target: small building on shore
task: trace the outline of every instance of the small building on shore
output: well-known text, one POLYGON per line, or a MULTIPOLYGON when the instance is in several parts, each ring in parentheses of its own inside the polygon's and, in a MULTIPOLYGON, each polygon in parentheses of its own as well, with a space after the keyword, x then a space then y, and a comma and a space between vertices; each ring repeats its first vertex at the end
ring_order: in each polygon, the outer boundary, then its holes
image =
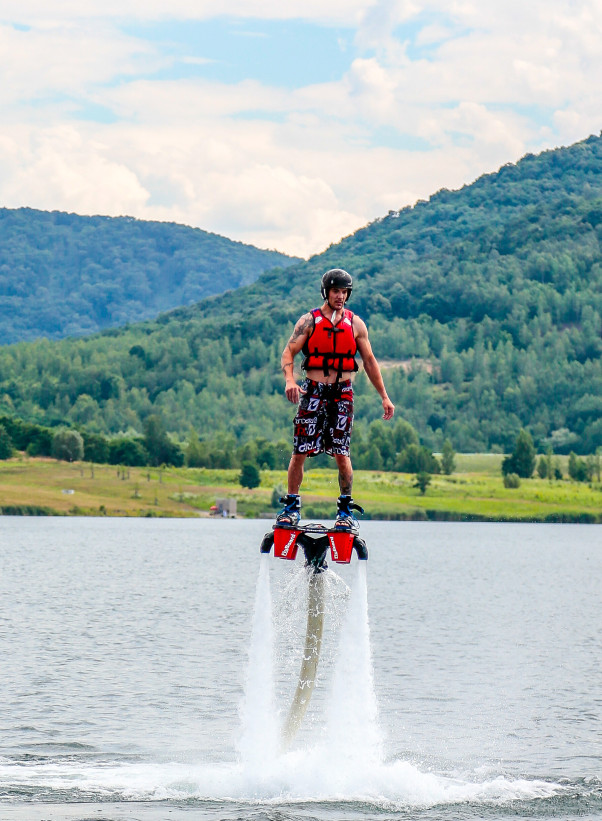
POLYGON ((215 504, 210 509, 210 514, 214 516, 219 516, 225 518, 236 518, 237 512, 237 504, 236 499, 230 498, 217 498, 215 504))

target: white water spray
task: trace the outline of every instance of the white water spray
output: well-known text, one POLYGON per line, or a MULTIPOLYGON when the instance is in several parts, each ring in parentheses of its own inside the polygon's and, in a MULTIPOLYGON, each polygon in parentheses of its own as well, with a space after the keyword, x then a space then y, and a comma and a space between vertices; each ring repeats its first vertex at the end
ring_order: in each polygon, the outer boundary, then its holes
MULTIPOLYGON (((275 705, 276 673, 274 640, 279 637, 273 631, 268 555, 262 555, 256 594, 245 697, 241 706, 242 736, 239 746, 241 761, 237 767, 219 766, 203 767, 197 778, 190 772, 190 794, 196 798, 213 798, 226 795, 231 799, 285 803, 322 800, 367 803, 388 808, 426 807, 472 801, 487 803, 558 795, 563 789, 560 785, 538 781, 510 780, 500 776, 484 781, 421 772, 414 764, 403 760, 385 761, 382 749, 373 679, 368 612, 366 563, 359 560, 348 597, 346 586, 337 575, 328 570, 324 575, 324 640, 332 628, 331 619, 341 625, 338 644, 334 657, 321 654, 317 687, 330 681, 327 700, 322 702, 327 715, 320 726, 313 722, 311 735, 303 734, 289 750, 282 750, 277 706, 286 713, 288 704, 275 705)), ((290 577, 276 614, 311 603, 308 574, 298 567, 290 577)))
MULTIPOLYGON (((438 805, 460 805, 471 801, 489 807, 511 801, 561 797, 573 787, 540 780, 511 779, 501 776, 482 778, 436 775, 403 760, 385 761, 381 755, 371 662, 367 601, 366 562, 358 562, 349 596, 344 582, 332 571, 324 572, 325 637, 341 626, 336 652, 322 651, 320 661, 325 675, 318 677, 317 689, 329 682, 325 721, 306 725, 308 732, 289 753, 279 754, 279 730, 275 700, 274 638, 268 555, 262 555, 256 591, 245 693, 240 709, 242 736, 238 747, 241 759, 237 764, 204 761, 138 760, 109 763, 103 758, 98 762, 67 756, 35 762, 0 759, 0 785, 19 794, 36 790, 43 801, 50 795, 73 794, 78 802, 82 793, 97 795, 99 801, 220 801, 233 808, 225 814, 240 817, 252 815, 258 802, 278 806, 302 803, 337 802, 336 817, 364 815, 366 804, 378 808, 376 814, 398 811, 409 817, 408 809, 420 810, 438 805)), ((288 604, 298 603, 301 612, 307 604, 308 574, 300 567, 289 575, 288 604)), ((283 818, 300 817, 298 813, 279 809, 275 813, 283 818)), ((310 812, 323 818, 325 812, 310 812)))
POLYGON ((378 714, 373 679, 368 611, 366 561, 359 561, 348 605, 347 615, 343 623, 332 683, 326 731, 327 746, 338 756, 351 760, 359 758, 365 764, 367 759, 378 761, 381 757, 381 742, 378 724, 378 714))
MULTIPOLYGON (((318 677, 318 667, 322 665, 319 678, 323 679, 325 659, 320 658, 325 614, 327 628, 333 628, 342 616, 338 649, 326 674, 331 676, 330 695, 326 703, 326 718, 319 733, 315 732, 312 747, 325 745, 329 752, 350 761, 358 759, 365 763, 367 758, 378 761, 380 754, 380 736, 377 723, 377 709, 373 683, 367 596, 366 562, 358 562, 352 589, 347 599, 344 616, 341 612, 340 595, 330 595, 334 580, 338 580, 348 594, 348 589, 339 577, 329 571, 325 573, 295 573, 287 585, 286 592, 294 594, 295 602, 288 601, 287 595, 282 603, 290 617, 290 607, 302 600, 308 603, 305 640, 298 683, 289 711, 283 704, 278 705, 280 716, 288 714, 282 728, 282 737, 277 744, 274 655, 272 617, 268 557, 264 553, 258 580, 250 650, 246 692, 241 712, 243 732, 239 748, 243 764, 268 757, 272 759, 278 749, 283 753, 289 748, 301 726, 318 677)), ((277 619, 281 626, 287 624, 288 618, 277 619)))
POLYGON ((249 654, 249 660, 245 690, 240 709, 242 732, 238 747, 242 762, 248 768, 274 758, 278 747, 278 731, 274 706, 273 639, 271 594, 269 572, 269 555, 263 554, 260 559, 260 570, 256 590, 249 654))
POLYGON ((312 695, 316 680, 322 642, 324 623, 324 574, 310 572, 308 578, 308 602, 306 636, 301 669, 298 683, 288 716, 282 731, 282 749, 287 750, 298 731, 305 715, 312 695))

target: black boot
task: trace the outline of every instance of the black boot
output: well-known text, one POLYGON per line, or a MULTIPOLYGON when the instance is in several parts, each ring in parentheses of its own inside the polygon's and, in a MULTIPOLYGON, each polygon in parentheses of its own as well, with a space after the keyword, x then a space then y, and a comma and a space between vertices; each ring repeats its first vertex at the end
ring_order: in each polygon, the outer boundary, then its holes
POLYGON ((291 527, 295 527, 298 525, 300 518, 301 500, 299 495, 289 494, 279 500, 279 501, 285 505, 276 518, 276 523, 280 525, 286 525, 291 527))
POLYGON ((351 495, 340 495, 337 501, 337 516, 335 522, 335 529, 350 531, 355 534, 359 534, 359 524, 355 516, 352 511, 356 510, 363 514, 364 511, 362 507, 354 503, 351 495))

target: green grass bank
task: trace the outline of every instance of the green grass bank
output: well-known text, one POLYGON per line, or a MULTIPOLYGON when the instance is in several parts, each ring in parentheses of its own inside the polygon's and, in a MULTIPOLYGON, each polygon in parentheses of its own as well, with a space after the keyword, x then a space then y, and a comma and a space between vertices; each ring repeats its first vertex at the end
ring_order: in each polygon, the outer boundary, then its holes
MULTIPOLYGON (((236 498, 238 515, 252 518, 273 516, 272 499, 274 488, 286 486, 286 471, 262 471, 260 487, 250 490, 238 485, 239 471, 183 468, 132 468, 64 462, 20 456, 0 463, 0 511, 5 515, 81 515, 186 517, 207 516, 216 499, 221 497, 236 498)), ((416 488, 414 475, 372 471, 355 471, 354 496, 366 510, 365 519, 404 520, 556 522, 602 523, 602 485, 579 483, 566 479, 551 482, 537 478, 522 481, 519 489, 504 488, 500 469, 502 454, 456 454, 457 468, 451 476, 434 475, 425 495, 416 488)), ((334 518, 335 499, 338 494, 337 475, 333 469, 308 469, 303 486, 303 514, 305 518, 334 518)))

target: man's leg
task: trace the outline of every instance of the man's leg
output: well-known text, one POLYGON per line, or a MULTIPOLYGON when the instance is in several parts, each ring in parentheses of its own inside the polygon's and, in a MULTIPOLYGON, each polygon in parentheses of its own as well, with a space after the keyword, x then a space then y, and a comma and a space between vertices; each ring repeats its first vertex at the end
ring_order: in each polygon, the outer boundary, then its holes
POLYGON ((350 457, 345 455, 335 454, 335 458, 339 469, 339 476, 340 494, 337 501, 337 515, 335 521, 335 529, 346 530, 356 534, 359 533, 359 525, 352 510, 358 510, 363 513, 362 508, 354 503, 351 496, 353 481, 353 472, 350 457))
POLYGON ((290 460, 288 470, 288 494, 299 495, 300 489, 302 483, 304 470, 304 463, 306 458, 306 454, 299 454, 293 453, 290 460))
POLYGON ((340 454, 333 454, 338 467, 339 473, 339 479, 340 495, 351 495, 353 482, 353 470, 351 460, 349 456, 340 454))
POLYGON ((299 523, 301 508, 301 502, 299 493, 303 477, 303 467, 306 455, 293 453, 289 462, 288 477, 288 495, 281 500, 285 505, 276 518, 277 524, 296 527, 299 523))

